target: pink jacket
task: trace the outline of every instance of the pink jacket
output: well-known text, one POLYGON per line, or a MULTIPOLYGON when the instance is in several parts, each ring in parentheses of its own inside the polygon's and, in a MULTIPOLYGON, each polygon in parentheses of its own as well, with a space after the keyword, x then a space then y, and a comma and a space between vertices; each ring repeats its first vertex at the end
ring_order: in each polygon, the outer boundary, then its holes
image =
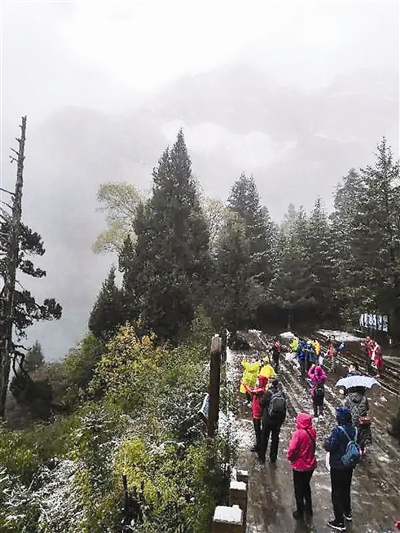
POLYGON ((311 394, 313 394, 316 387, 319 381, 321 381, 325 383, 327 379, 327 376, 321 366, 312 365, 308 371, 307 376, 311 381, 312 385, 312 389, 311 394))
POLYGON ((291 463, 292 468, 295 470, 302 471, 312 470, 316 468, 317 463, 315 453, 315 448, 316 430, 312 426, 312 415, 305 413, 298 413, 296 420, 297 429, 293 433, 290 440, 287 451, 287 457, 291 463))

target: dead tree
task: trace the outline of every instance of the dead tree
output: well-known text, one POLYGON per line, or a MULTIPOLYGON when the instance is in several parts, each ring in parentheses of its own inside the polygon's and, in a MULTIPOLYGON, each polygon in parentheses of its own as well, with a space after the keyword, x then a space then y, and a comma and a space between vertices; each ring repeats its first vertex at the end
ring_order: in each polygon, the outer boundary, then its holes
POLYGON ((14 301, 15 297, 16 275, 18 265, 19 253, 19 240, 21 228, 22 206, 23 173, 24 163, 24 153, 26 134, 26 125, 27 117, 22 117, 21 133, 21 137, 17 139, 19 146, 18 150, 13 150, 16 156, 11 156, 12 161, 17 161, 17 177, 14 193, 8 193, 12 195, 11 216, 2 208, 2 217, 8 224, 9 231, 7 236, 2 240, 5 244, 5 259, 3 268, 1 274, 3 278, 3 287, 1 292, 0 313, 0 417, 4 418, 5 405, 10 373, 11 362, 13 354, 13 344, 12 340, 14 312, 15 308, 14 301))

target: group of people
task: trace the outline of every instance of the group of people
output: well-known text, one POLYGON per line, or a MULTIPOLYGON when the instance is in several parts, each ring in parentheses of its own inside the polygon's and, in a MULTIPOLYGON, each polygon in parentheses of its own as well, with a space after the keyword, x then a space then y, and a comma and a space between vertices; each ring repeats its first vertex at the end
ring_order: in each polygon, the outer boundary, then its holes
POLYGON ((384 369, 383 352, 382 348, 378 342, 374 340, 368 335, 365 340, 362 344, 364 348, 365 352, 365 357, 367 373, 370 374, 376 373, 375 378, 380 378, 381 375, 384 369), (376 372, 373 371, 375 366, 376 372))
POLYGON ((320 343, 315 337, 310 340, 307 340, 296 337, 293 338, 290 344, 290 349, 296 356, 300 366, 301 375, 305 376, 312 365, 318 362, 320 366, 324 360, 325 362, 331 372, 335 371, 337 357, 341 354, 345 347, 344 342, 337 342, 334 335, 331 335, 329 339, 329 344, 325 352, 322 352, 320 343))
MULTIPOLYGON (((351 497, 350 493, 353 470, 357 462, 349 464, 343 460, 350 444, 354 444, 358 454, 358 458, 365 454, 368 445, 372 443, 371 432, 371 421, 368 416, 369 407, 365 388, 357 387, 347 390, 344 405, 336 408, 336 424, 323 446, 329 454, 329 463, 331 486, 331 494, 334 517, 327 525, 334 530, 345 531, 347 522, 352 521, 351 497)), ((250 450, 257 452, 259 462, 265 464, 270 437, 269 463, 277 462, 280 430, 286 418, 287 410, 285 394, 276 374, 279 369, 279 360, 282 349, 280 342, 275 340, 270 351, 272 365, 267 353, 263 353, 260 357, 256 354, 242 360, 244 372, 240 384, 240 390, 247 395, 246 403, 250 401, 255 435, 255 444, 250 450)), ((313 415, 301 411, 296 418, 296 429, 291 436, 286 455, 291 464, 293 472, 293 482, 296 505, 293 516, 296 520, 312 518, 313 513, 310 481, 317 465, 316 454, 316 430, 313 426, 313 415)), ((328 377, 321 365, 321 350, 317 340, 307 341, 304 348, 304 341, 297 339, 298 345, 291 343, 292 351, 305 354, 302 368, 310 382, 314 418, 324 415, 325 383, 328 377)), ((349 365, 348 376, 361 375, 357 362, 349 365)), ((335 354, 339 347, 336 343, 335 354)))

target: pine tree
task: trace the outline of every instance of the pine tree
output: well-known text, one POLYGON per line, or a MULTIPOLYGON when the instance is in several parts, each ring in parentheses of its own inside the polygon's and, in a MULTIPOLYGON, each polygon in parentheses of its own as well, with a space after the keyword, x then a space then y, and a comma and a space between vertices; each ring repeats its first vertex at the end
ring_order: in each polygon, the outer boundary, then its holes
POLYGON ((127 261, 122 258, 121 265, 127 290, 131 292, 133 298, 137 299, 143 321, 149 329, 153 330, 160 339, 174 342, 188 331, 196 309, 205 299, 204 287, 210 271, 209 238, 206 221, 201 208, 196 183, 192 175, 191 165, 182 130, 171 150, 167 148, 160 159, 158 168, 153 170, 153 186, 151 199, 138 207, 134 228, 137 236, 137 241, 132 260, 127 261))
POLYGON ((314 208, 308 220, 308 227, 306 243, 308 263, 311 275, 310 295, 315 299, 316 305, 316 314, 321 322, 326 321, 337 322, 338 312, 334 289, 337 279, 337 270, 334 258, 332 238, 328 217, 322 205, 321 199, 319 197, 315 203, 314 208))
POLYGON ((275 273, 268 290, 268 300, 279 308, 287 312, 287 325, 289 329, 293 326, 295 318, 311 312, 316 309, 316 300, 311 290, 314 281, 314 277, 311 272, 308 255, 307 241, 308 235, 308 220, 304 211, 301 207, 292 225, 291 225, 289 234, 285 234, 283 230, 288 231, 288 226, 282 228, 280 241, 281 251, 281 258, 277 266, 275 273))
POLYGON ((260 205, 260 200, 255 181, 253 177, 247 178, 243 172, 238 181, 234 183, 228 201, 228 207, 234 212, 243 220, 246 234, 249 241, 250 246, 249 250, 251 262, 250 269, 250 275, 255 276, 261 285, 266 289, 272 277, 273 245, 273 239, 274 227, 269 216, 268 210, 260 205))
POLYGON ((337 276, 334 291, 340 315, 346 323, 353 323, 359 311, 366 302, 365 298, 367 297, 362 276, 356 266, 356 258, 353 240, 355 220, 360 209, 364 209, 358 199, 365 194, 365 186, 359 172, 351 168, 349 172, 343 179, 342 184, 337 187, 334 203, 334 211, 330 216, 332 240, 332 250, 337 271, 337 276))
POLYGON ((394 161, 392 151, 384 137, 377 149, 375 164, 360 170, 360 180, 358 194, 353 200, 355 205, 352 214, 352 228, 351 247, 354 260, 353 268, 354 280, 353 286, 357 284, 359 288, 355 291, 357 296, 356 303, 359 311, 373 311, 378 313, 391 315, 391 332, 394 337, 400 338, 400 329, 398 325, 400 318, 400 206, 399 161, 394 161))
POLYGON ((33 345, 28 351, 25 357, 24 364, 23 363, 24 369, 28 372, 32 372, 43 366, 45 361, 41 345, 38 340, 33 345))
POLYGON ((42 304, 38 304, 30 291, 24 288, 17 278, 18 272, 36 278, 43 278, 47 273, 39 268, 35 268, 30 257, 36 255, 43 255, 45 251, 41 237, 22 222, 22 202, 26 117, 23 116, 18 151, 12 150, 17 155, 11 159, 17 163, 17 176, 14 193, 9 193, 12 197, 11 214, 3 208, 0 209, 0 274, 3 284, 0 294, 0 417, 4 417, 5 408, 11 365, 16 374, 18 365, 23 373, 22 368, 25 352, 14 340, 14 335, 19 339, 26 336, 25 330, 37 321, 59 319, 62 313, 62 307, 53 299, 45 299, 42 304))
POLYGON ((89 329, 96 338, 105 340, 109 339, 119 326, 123 325, 126 319, 126 315, 124 301, 124 293, 115 285, 115 267, 112 267, 106 280, 103 282, 101 290, 91 312, 88 324, 89 329))
POLYGON ((250 274, 251 267, 250 242, 246 234, 246 227, 242 219, 237 214, 232 214, 225 222, 218 244, 216 274, 213 289, 214 296, 213 300, 214 304, 213 314, 215 323, 229 330, 233 339, 237 332, 254 324, 256 311, 263 298, 263 289, 254 276, 250 274))

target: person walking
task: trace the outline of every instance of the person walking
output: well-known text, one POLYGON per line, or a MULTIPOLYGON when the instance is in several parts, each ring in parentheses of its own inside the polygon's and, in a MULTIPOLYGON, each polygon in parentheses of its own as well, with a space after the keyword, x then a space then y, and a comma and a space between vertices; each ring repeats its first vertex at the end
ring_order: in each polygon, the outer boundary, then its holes
POLYGON ((317 464, 315 452, 316 448, 316 431, 312 424, 312 418, 310 414, 304 413, 298 413, 296 419, 296 429, 291 436, 286 455, 291 464, 293 471, 293 478, 294 492, 296 503, 296 509, 293 513, 293 517, 297 520, 304 518, 311 518, 313 514, 310 481, 317 464))
POLYGON ((265 463, 268 444, 270 435, 271 435, 271 443, 269 457, 270 463, 276 463, 279 444, 279 437, 281 426, 285 420, 286 416, 286 400, 285 395, 277 379, 275 379, 259 403, 263 409, 262 416, 261 444, 258 454, 259 462, 265 463))
POLYGON ((316 353, 314 349, 312 341, 311 340, 307 342, 305 350, 305 370, 307 373, 311 366, 315 363, 316 359, 316 353))
POLYGON ((305 341, 301 340, 298 344, 297 352, 297 357, 300 367, 300 371, 301 375, 305 377, 306 375, 306 368, 307 348, 307 344, 305 341))
POLYGON ((383 355, 383 351, 379 343, 375 342, 373 346, 371 357, 373 361, 373 363, 377 369, 377 373, 375 376, 376 379, 379 379, 384 369, 383 355))
POLYGON ((275 372, 279 372, 279 361, 282 348, 280 341, 276 338, 274 341, 271 352, 272 352, 272 356, 273 364, 275 372))
POLYGON ((375 343, 371 338, 370 336, 367 336, 364 343, 363 341, 361 344, 364 348, 366 367, 367 375, 371 375, 373 370, 372 365, 372 351, 375 344, 375 343))
POLYGON ((326 441, 324 445, 325 450, 330 453, 329 460, 331 484, 331 495, 334 515, 334 519, 327 522, 328 526, 337 531, 346 531, 345 521, 352 521, 351 496, 351 484, 353 471, 354 467, 348 467, 343 464, 342 459, 346 452, 347 446, 350 441, 357 441, 357 430, 352 424, 351 411, 346 407, 342 406, 336 409, 336 416, 337 426, 334 427, 329 437, 326 441))
POLYGON ((258 452, 260 448, 261 436, 261 424, 262 408, 260 404, 260 399, 264 396, 266 387, 268 380, 265 376, 259 375, 256 382, 255 387, 250 387, 245 383, 241 380, 241 385, 243 385, 246 390, 252 397, 252 412, 253 424, 255 433, 256 441, 255 445, 251 449, 252 452, 258 452))
POLYGON ((363 387, 354 387, 347 390, 347 396, 345 402, 345 406, 350 410, 352 419, 353 426, 357 427, 359 435, 358 441, 362 455, 366 455, 367 446, 370 446, 372 442, 371 421, 368 415, 369 405, 366 395, 366 389, 363 387))
POLYGON ((330 341, 329 345, 327 350, 325 359, 330 362, 329 363, 329 372, 334 372, 336 369, 336 350, 334 341, 330 341))
POLYGON ((313 402, 314 417, 323 417, 323 407, 325 392, 324 386, 327 379, 327 375, 319 364, 315 364, 310 367, 307 376, 311 381, 312 388, 311 390, 311 394, 313 402))
POLYGON ((352 362, 354 363, 350 363, 348 367, 348 372, 346 376, 346 377, 355 376, 361 376, 362 374, 360 370, 359 371, 359 366, 357 362, 352 362))

